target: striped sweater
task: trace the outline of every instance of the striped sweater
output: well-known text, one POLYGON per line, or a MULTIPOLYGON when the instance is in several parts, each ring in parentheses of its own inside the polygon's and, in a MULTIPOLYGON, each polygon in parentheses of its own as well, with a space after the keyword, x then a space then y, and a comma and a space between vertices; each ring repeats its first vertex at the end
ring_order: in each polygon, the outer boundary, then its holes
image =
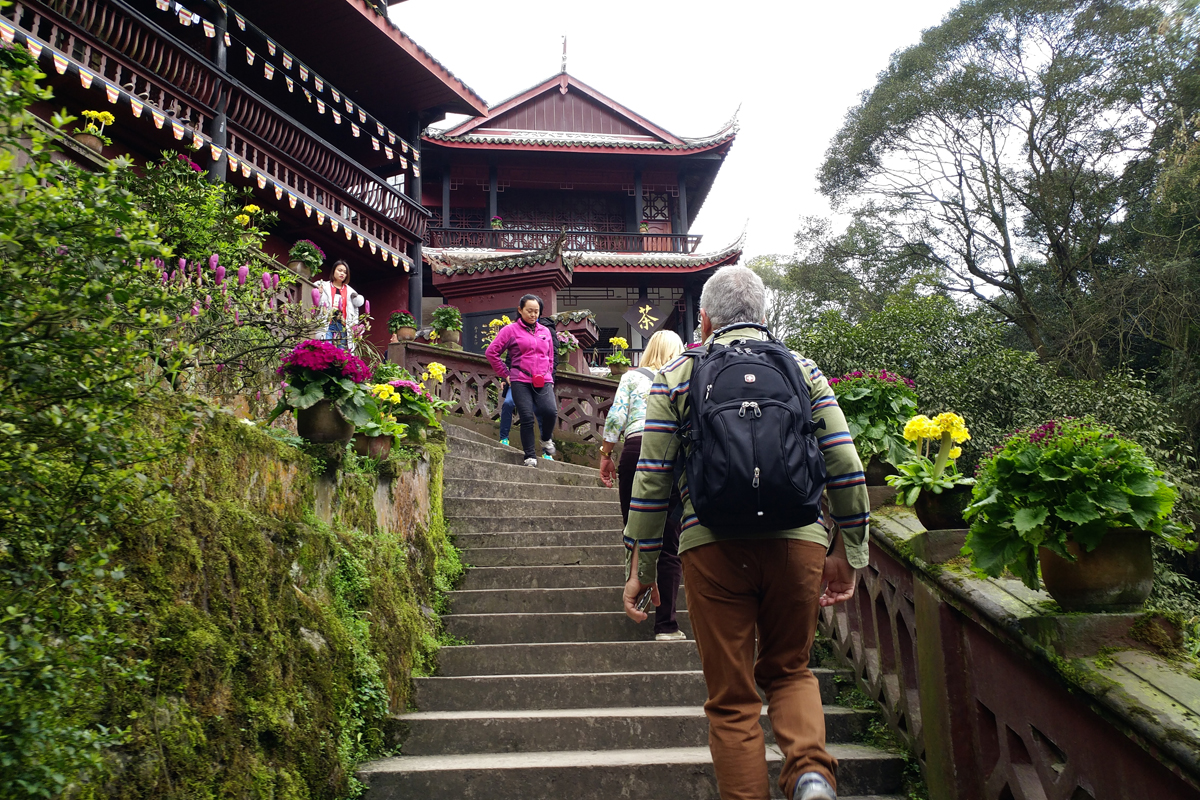
MULTIPOLYGON (((665 366, 656 376, 649 395, 641 449, 624 536, 627 576, 634 551, 638 552, 638 578, 644 584, 654 583, 676 459, 683 459, 677 432, 689 416, 688 390, 695 360, 683 355, 665 366)), ((845 418, 825 377, 813 362, 794 354, 808 388, 814 422, 824 421, 818 440, 828 473, 827 491, 830 513, 843 532, 849 564, 855 568, 865 567, 868 557, 869 501, 863 467, 848 430, 845 418)), ((711 530, 699 523, 689 496, 686 475, 681 471, 679 487, 683 503, 682 531, 679 552, 728 538, 744 538, 711 530)), ((762 534, 755 538, 791 538, 827 544, 828 539, 823 518, 805 527, 762 534)), ((756 329, 739 329, 724 334, 716 342, 724 344, 737 339, 764 338, 756 329)))

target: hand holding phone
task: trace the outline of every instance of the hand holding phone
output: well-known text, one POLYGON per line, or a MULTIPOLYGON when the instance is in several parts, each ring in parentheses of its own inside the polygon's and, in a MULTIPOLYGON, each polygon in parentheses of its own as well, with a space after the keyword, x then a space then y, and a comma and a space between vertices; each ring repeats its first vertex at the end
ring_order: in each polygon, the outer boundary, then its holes
POLYGON ((646 588, 642 594, 637 599, 634 607, 638 611, 645 612, 651 601, 651 597, 652 587, 650 588, 646 588))

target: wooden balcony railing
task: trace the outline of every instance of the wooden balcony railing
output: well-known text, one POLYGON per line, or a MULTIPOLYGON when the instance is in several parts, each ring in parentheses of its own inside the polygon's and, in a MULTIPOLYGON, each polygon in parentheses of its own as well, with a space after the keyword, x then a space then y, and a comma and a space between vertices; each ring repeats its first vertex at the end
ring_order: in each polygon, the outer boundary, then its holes
MULTIPOLYGON (((617 252, 641 253, 645 252, 694 253, 702 239, 701 235, 679 234, 618 233, 577 230, 567 230, 564 249, 574 251, 617 252)), ((557 230, 515 229, 484 229, 429 227, 428 243, 433 247, 526 250, 544 249, 552 245, 561 233, 557 230)))
MULTIPOLYGON (((454 404, 447 412, 473 419, 492 420, 499 418, 502 398, 499 394, 501 383, 483 355, 412 343, 391 344, 388 349, 388 359, 403 366, 411 373, 418 376, 432 361, 446 366, 446 377, 438 387, 439 397, 454 404)), ((559 404, 558 429, 573 433, 586 441, 598 442, 602 441, 604 421, 614 399, 617 382, 576 373, 560 372, 555 375, 555 393, 559 404)))
POLYGON ((402 229, 410 240, 423 238, 429 214, 421 206, 283 113, 182 43, 169 37, 135 10, 116 0, 52 0, 46 3, 20 0, 0 10, 16 27, 64 51, 109 82, 159 108, 190 130, 207 133, 222 85, 228 86, 228 150, 324 212, 348 222, 393 249, 403 250, 404 243, 397 229, 402 229))

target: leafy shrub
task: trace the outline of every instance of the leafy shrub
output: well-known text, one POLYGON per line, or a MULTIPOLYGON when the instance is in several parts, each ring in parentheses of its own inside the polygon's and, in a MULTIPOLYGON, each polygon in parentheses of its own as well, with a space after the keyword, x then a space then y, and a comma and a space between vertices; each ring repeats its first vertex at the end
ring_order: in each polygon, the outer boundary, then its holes
POLYGON ((438 331, 461 331, 463 325, 461 312, 456 306, 443 304, 434 309, 432 313, 432 327, 438 331))
POLYGON ((901 433, 902 423, 917 409, 917 395, 911 379, 884 370, 868 373, 857 371, 828 380, 843 412, 860 458, 865 465, 874 455, 881 455, 887 463, 898 464, 912 454, 901 433))
POLYGON ((1008 568, 1034 590, 1038 588, 1038 549, 1042 546, 1071 561, 1066 542, 1073 541, 1089 552, 1099 545, 1110 528, 1133 528, 1169 536, 1170 530, 1163 527, 1174 505, 1176 494, 1139 445, 1117 435, 1112 428, 1087 420, 1048 421, 1035 429, 1016 433, 982 463, 973 495, 974 501, 963 514, 972 521, 966 544, 975 567, 996 578, 1008 568))

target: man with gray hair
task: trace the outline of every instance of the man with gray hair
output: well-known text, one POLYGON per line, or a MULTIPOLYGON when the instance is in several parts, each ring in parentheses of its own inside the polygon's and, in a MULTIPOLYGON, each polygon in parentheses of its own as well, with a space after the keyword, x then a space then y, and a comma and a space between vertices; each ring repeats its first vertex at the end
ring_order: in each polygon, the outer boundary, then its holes
MULTIPOLYGON (((822 517, 812 524, 782 530, 754 530, 752 526, 708 528, 698 519, 685 472, 677 481, 684 504, 679 552, 683 563, 685 596, 708 690, 709 742, 721 800, 768 800, 769 784, 758 684, 766 695, 775 740, 785 757, 778 783, 785 796, 797 800, 836 800, 836 760, 826 751, 824 719, 818 681, 807 666, 820 608, 849 600, 854 594, 857 569, 867 565, 869 504, 862 465, 830 385, 814 363, 792 353, 808 394, 816 445, 824 462, 829 510, 837 528, 831 546, 822 517)), ((647 403, 647 414, 624 540, 627 552, 627 581, 623 596, 624 612, 640 623, 647 615, 635 607, 636 599, 648 588, 657 607, 656 566, 676 462, 686 458, 681 438, 693 421, 689 389, 698 360, 685 354, 665 366, 656 376, 647 403)), ((762 280, 746 266, 722 267, 705 284, 701 298, 700 324, 703 339, 717 351, 738 343, 768 339, 764 327, 766 295, 762 280)), ((757 390, 753 375, 745 376, 747 393, 757 390)))

